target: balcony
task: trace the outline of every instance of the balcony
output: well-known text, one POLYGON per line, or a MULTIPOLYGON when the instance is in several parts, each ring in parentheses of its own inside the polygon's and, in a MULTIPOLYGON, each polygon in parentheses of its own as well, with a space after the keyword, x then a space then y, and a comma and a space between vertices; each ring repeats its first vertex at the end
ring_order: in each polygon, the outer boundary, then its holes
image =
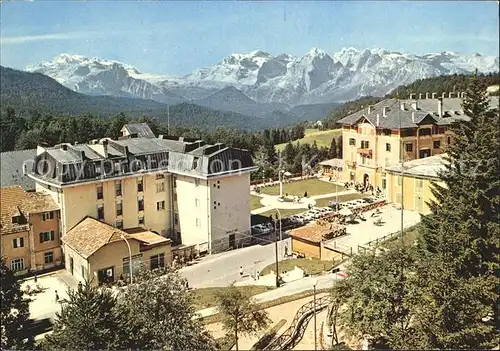
POLYGON ((372 157, 373 153, 373 150, 372 149, 358 148, 357 151, 360 154, 366 156, 372 157))
POLYGON ((346 161, 347 166, 351 168, 356 168, 356 161, 346 161))

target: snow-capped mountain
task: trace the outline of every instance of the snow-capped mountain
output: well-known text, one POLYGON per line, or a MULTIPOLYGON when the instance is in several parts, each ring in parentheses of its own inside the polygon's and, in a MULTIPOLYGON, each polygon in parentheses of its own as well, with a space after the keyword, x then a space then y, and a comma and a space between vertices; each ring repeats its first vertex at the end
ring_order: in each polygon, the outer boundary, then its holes
MULTIPOLYGON (((131 96, 171 103, 187 100, 201 100, 229 86, 235 87, 256 102, 265 103, 283 103, 291 105, 345 101, 368 95, 383 96, 399 85, 408 84, 418 79, 450 74, 470 73, 477 70, 482 73, 499 71, 499 57, 464 54, 452 52, 431 53, 422 55, 394 52, 383 49, 365 49, 345 48, 331 55, 318 48, 314 48, 301 57, 297 57, 287 54, 274 55, 261 51, 230 55, 212 67, 201 68, 183 77, 172 77, 142 73, 132 66, 118 62, 95 58, 90 59, 82 56, 63 54, 50 61, 28 67, 28 71, 46 74, 69 88, 83 93, 131 96)), ((235 90, 222 90, 233 95, 235 90)))

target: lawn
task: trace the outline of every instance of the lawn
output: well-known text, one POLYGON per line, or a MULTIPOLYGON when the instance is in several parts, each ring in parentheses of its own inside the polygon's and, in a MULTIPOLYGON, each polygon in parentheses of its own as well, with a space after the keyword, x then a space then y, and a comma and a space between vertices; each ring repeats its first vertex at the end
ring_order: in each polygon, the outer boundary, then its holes
MULTIPOLYGON (((207 308, 216 306, 216 294, 217 292, 228 288, 226 287, 212 287, 206 288, 195 289, 190 292, 193 294, 193 299, 195 310, 199 310, 207 308)), ((242 286, 236 288, 242 289, 249 293, 252 296, 271 290, 276 288, 272 286, 242 286)))
MULTIPOLYGON (((354 194, 350 194, 338 195, 338 200, 340 203, 352 200, 360 199, 368 197, 368 195, 365 195, 357 193, 352 193, 354 194)), ((316 200, 316 207, 327 207, 330 201, 336 201, 337 197, 333 195, 333 197, 324 198, 316 200)))
MULTIPOLYGON (((329 270, 333 267, 333 261, 324 261, 313 259, 302 258, 300 259, 292 259, 281 261, 279 263, 279 268, 280 272, 287 272, 293 270, 296 266, 302 269, 306 274, 311 275, 318 274, 324 271, 329 270)), ((275 263, 273 263, 263 269, 260 273, 261 276, 266 275, 270 273, 275 270, 275 263)))
POLYGON ((261 197, 253 195, 251 195, 251 210, 253 210, 262 207, 262 204, 260 203, 261 197))
MULTIPOLYGON (((335 193, 338 186, 338 191, 345 191, 344 187, 335 184, 320 180, 316 179, 307 179, 307 180, 292 182, 294 183, 287 183, 283 184, 283 194, 293 195, 303 197, 305 192, 307 191, 308 197, 312 196, 324 194, 335 193)), ((266 187, 262 187, 261 190, 262 193, 270 195, 279 195, 279 184, 278 186, 266 187)))
MULTIPOLYGON (((283 219, 284 218, 300 213, 305 212, 308 210, 306 209, 279 209, 279 210, 283 219)), ((261 216, 267 218, 271 215, 273 215, 274 218, 277 211, 274 209, 258 214, 261 216)))
MULTIPOLYGON (((306 129, 304 138, 299 139, 293 142, 293 144, 297 144, 298 141, 301 144, 305 144, 307 143, 312 145, 315 139, 317 144, 318 148, 322 146, 329 147, 334 136, 337 138, 341 135, 341 129, 328 130, 324 131, 320 131, 317 129, 306 129)), ((282 151, 286 145, 286 143, 282 143, 284 144, 279 144, 275 145, 277 151, 282 151)))
MULTIPOLYGON (((403 244, 406 246, 410 246, 414 244, 415 239, 417 239, 419 235, 420 224, 411 227, 404 230, 403 233, 403 244)), ((401 239, 399 235, 396 235, 391 238, 379 244, 386 248, 390 249, 398 247, 399 244, 401 239)))

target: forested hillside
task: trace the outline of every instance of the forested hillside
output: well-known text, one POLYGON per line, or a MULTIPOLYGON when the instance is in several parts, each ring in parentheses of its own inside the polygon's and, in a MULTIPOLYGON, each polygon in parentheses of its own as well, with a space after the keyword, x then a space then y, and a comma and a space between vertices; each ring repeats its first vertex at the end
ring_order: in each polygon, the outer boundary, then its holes
POLYGON ((330 111, 329 115, 323 122, 322 130, 324 130, 337 128, 337 121, 365 107, 369 105, 372 105, 382 100, 382 98, 376 97, 365 97, 354 101, 350 101, 330 111))

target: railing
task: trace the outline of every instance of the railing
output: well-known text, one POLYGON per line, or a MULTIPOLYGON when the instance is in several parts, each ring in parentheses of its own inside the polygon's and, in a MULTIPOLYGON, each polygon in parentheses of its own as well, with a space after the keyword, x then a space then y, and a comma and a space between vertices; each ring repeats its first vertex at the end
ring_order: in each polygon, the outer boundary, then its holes
POLYGON ((327 307, 331 301, 330 295, 327 295, 307 303, 302 306, 297 312, 291 324, 287 330, 269 344, 264 350, 289 350, 296 346, 303 336, 309 321, 315 313, 327 307), (314 304, 317 307, 314 309, 314 304))
POLYGON ((372 149, 368 149, 359 148, 357 149, 357 153, 358 153, 362 155, 370 156, 370 158, 373 154, 373 150, 372 149))

